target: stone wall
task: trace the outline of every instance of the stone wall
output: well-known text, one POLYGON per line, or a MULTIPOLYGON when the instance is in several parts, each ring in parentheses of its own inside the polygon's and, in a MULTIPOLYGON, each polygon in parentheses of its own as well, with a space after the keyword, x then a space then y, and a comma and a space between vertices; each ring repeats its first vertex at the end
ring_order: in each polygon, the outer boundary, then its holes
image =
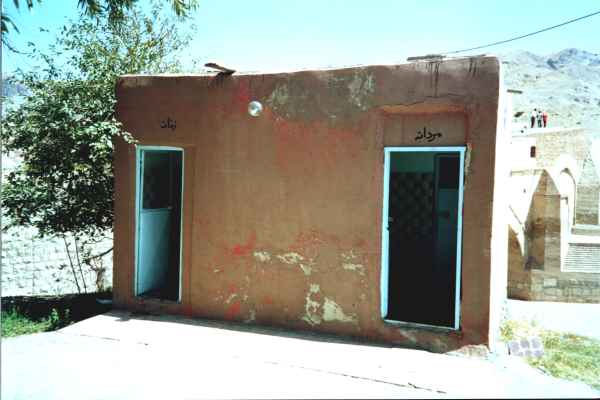
POLYGON ((525 274, 528 278, 519 280, 509 280, 509 298, 525 300, 552 301, 586 303, 600 303, 600 274, 586 273, 558 272, 552 272, 536 270, 532 270, 525 274))
MULTIPOLYGON (((14 228, 2 234, 2 257, 1 296, 41 295, 55 295, 73 293, 78 292, 63 239, 42 239, 38 237, 35 228, 14 228)), ((93 292, 102 287, 106 288, 112 286, 112 252, 103 257, 103 266, 107 269, 102 276, 88 268, 83 270, 86 286, 82 284, 81 273, 77 268, 77 278, 82 291, 93 292)), ((112 240, 107 240, 95 246, 94 251, 100 252, 112 248, 112 240)), ((70 243, 71 256, 75 257, 72 239, 70 243)))
POLYGON ((544 171, 541 175, 538 185, 533 195, 528 215, 525 224, 526 252, 527 256, 525 262, 527 268, 560 267, 561 260, 560 255, 561 232, 560 217, 560 195, 551 177, 544 171))
POLYGON ((600 180, 596 171, 591 155, 585 161, 583 165, 580 183, 577 190, 576 203, 576 223, 588 225, 596 225, 600 223, 599 217, 600 205, 600 180))
POLYGON ((529 271, 525 269, 525 262, 522 247, 515 231, 509 226, 508 266, 508 298, 529 299, 529 295, 531 282, 531 275, 529 271))
POLYGON ((596 248, 600 242, 600 232, 598 225, 600 186, 597 167, 594 163, 590 151, 591 135, 580 129, 564 129, 557 128, 548 130, 536 129, 526 135, 515 135, 512 139, 512 153, 514 154, 510 184, 511 201, 510 208, 514 216, 510 224, 508 254, 509 259, 508 294, 510 298, 529 300, 600 303, 600 270, 590 258, 597 254, 596 248), (578 253, 576 245, 586 247, 578 253), (569 187, 569 181, 577 185, 569 187))
MULTIPOLYGON (((78 291, 68 257, 64 241, 58 238, 39 238, 36 229, 32 228, 15 227, 10 229, 6 232, 2 232, 1 251, 2 268, 1 272, 1 296, 55 295, 74 293, 78 291)), ((94 292, 100 287, 112 287, 112 252, 102 257, 102 264, 106 269, 102 276, 88 268, 83 270, 83 274, 87 288, 81 283, 81 272, 77 268, 77 277, 82 291, 94 292)), ((14 155, 2 155, 2 172, 4 176, 19 165, 19 158, 14 155)), ((108 238, 93 248, 93 254, 97 254, 112 248, 112 238, 108 238)), ((1 225, 6 227, 8 220, 3 216, 1 225)), ((69 237, 70 248, 73 256, 74 244, 69 237)))

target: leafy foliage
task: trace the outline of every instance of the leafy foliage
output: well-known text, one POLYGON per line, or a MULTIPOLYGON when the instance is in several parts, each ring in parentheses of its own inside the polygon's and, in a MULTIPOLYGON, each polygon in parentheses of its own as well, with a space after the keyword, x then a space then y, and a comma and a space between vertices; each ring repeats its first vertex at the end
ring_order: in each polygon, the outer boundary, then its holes
POLYGON ((69 315, 69 310, 67 309, 62 316, 54 307, 46 318, 32 318, 14 309, 7 311, 2 311, 1 316, 1 337, 8 337, 56 330, 68 325, 72 322, 69 315))
POLYGON ((117 77, 122 74, 174 72, 181 69, 177 56, 189 43, 190 35, 180 34, 175 22, 162 18, 160 8, 156 6, 151 15, 143 15, 135 8, 129 11, 123 23, 116 25, 106 18, 99 21, 84 19, 65 27, 48 53, 40 53, 32 46, 32 56, 42 67, 28 72, 19 72, 13 80, 27 88, 29 95, 17 106, 10 107, 3 120, 1 137, 5 152, 16 152, 24 159, 18 169, 8 174, 2 192, 3 208, 12 225, 35 226, 42 235, 63 235, 70 232, 76 235, 97 235, 113 228, 113 194, 112 139, 117 136, 132 140, 115 118, 114 106, 116 102, 114 89, 117 77), (60 59, 68 60, 63 66, 58 63, 60 59))
POLYGON ((7 312, 2 311, 1 316, 1 337, 8 337, 41 332, 49 330, 51 323, 49 319, 38 320, 40 321, 33 320, 12 310, 7 312))
MULTIPOLYGON (((135 8, 136 0, 78 0, 78 5, 84 15, 98 19, 106 17, 111 24, 119 24, 125 21, 127 13, 135 8)), ((191 12, 197 9, 198 0, 165 0, 170 3, 173 12, 180 18, 187 18, 191 12)), ((18 33, 19 31, 10 16, 6 15, 3 10, 1 18, 1 22, 2 44, 14 52, 19 52, 8 42, 8 35, 9 31, 13 30, 18 33)), ((34 0, 25 0, 24 2, 30 11, 34 6, 34 0)), ((20 0, 13 0, 15 8, 19 9, 21 4, 20 0)), ((42 0, 37 0, 38 5, 42 0)))

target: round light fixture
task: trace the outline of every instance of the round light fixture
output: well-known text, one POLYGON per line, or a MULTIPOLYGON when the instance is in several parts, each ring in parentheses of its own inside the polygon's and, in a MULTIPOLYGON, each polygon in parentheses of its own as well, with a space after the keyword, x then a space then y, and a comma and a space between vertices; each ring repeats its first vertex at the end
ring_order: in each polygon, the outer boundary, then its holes
POLYGON ((261 103, 257 101, 251 101, 248 106, 248 112, 250 116, 255 117, 259 117, 263 110, 263 107, 261 103))

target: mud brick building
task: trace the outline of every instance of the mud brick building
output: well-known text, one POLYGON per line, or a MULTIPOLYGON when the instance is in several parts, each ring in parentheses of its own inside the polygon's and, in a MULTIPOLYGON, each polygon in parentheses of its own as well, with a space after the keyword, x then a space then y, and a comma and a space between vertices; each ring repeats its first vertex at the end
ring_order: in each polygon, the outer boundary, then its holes
POLYGON ((507 120, 499 61, 492 56, 441 61, 424 61, 406 64, 264 75, 174 76, 123 76, 117 84, 118 116, 137 143, 115 140, 114 302, 119 308, 170 313, 341 334, 443 351, 469 344, 495 344, 507 279, 507 203, 505 187, 508 179, 506 153, 509 136, 503 133, 507 120))

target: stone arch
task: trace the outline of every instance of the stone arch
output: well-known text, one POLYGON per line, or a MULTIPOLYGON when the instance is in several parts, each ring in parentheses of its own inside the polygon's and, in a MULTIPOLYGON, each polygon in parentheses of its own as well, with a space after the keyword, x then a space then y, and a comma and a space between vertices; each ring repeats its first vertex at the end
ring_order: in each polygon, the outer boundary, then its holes
POLYGON ((581 176, 583 162, 581 159, 577 159, 570 154, 566 154, 562 153, 552 164, 552 166, 547 166, 550 174, 557 183, 559 179, 560 173, 566 170, 570 173, 576 182, 578 182, 581 176))
POLYGON ((559 176, 558 188, 561 198, 566 198, 568 205, 568 221, 571 227, 574 223, 575 219, 576 190, 576 185, 574 177, 569 169, 565 168, 561 172, 559 176))
POLYGON ((526 270, 525 265, 524 247, 519 239, 519 235, 510 224, 508 227, 508 279, 507 286, 509 298, 524 299, 529 299, 530 275, 530 271, 526 270))
POLYGON ((560 243, 561 226, 560 211, 560 191, 551 176, 546 170, 542 170, 539 174, 538 184, 533 194, 525 226, 525 242, 527 243, 526 252, 527 256, 526 265, 529 268, 540 269, 556 268, 560 269, 560 246, 556 246, 557 242, 560 243))
POLYGON ((559 176, 558 187, 560 194, 560 252, 561 268, 566 259, 571 232, 571 229, 575 221, 575 207, 576 187, 575 180, 568 169, 563 169, 559 176))
POLYGON ((525 266, 524 258, 525 254, 523 245, 519 239, 519 236, 512 226, 508 225, 509 236, 509 249, 508 253, 509 261, 509 266, 515 266, 521 269, 525 266))

